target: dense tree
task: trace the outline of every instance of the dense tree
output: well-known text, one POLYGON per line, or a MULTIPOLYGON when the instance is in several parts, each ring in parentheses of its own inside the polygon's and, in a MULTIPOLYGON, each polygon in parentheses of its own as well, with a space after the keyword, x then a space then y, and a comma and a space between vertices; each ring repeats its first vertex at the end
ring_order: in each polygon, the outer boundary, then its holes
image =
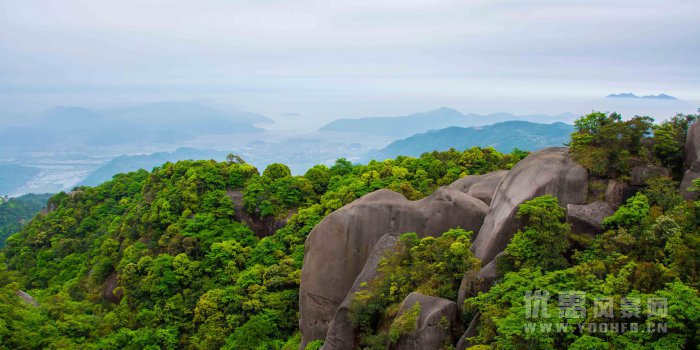
MULTIPOLYGON (((34 219, 9 240, 4 253, 0 256, 0 348, 171 349, 205 349, 220 348, 253 349, 298 348, 298 293, 305 238, 314 226, 328 213, 378 188, 394 189, 413 199, 423 198, 454 177, 510 167, 525 156, 522 152, 504 155, 489 149, 464 151, 434 152, 417 158, 405 157, 357 166, 341 158, 331 168, 321 165, 312 168, 303 176, 293 176, 284 164, 272 164, 260 175, 256 168, 233 156, 225 162, 205 161, 185 161, 164 164, 151 172, 141 171, 119 175, 97 187, 81 187, 70 193, 60 193, 48 200, 51 211, 34 219), (244 208, 253 218, 264 220, 290 216, 287 225, 270 236, 261 238, 237 218, 236 202, 242 194, 244 208), (25 304, 13 294, 21 288, 38 300, 38 308, 25 304), (484 157, 464 157, 468 153, 484 157)), ((426 285, 446 293, 454 293, 434 281, 426 285)), ((460 251, 465 254, 467 245, 462 241, 460 251)))
POLYGON ((574 123, 576 131, 572 134, 570 147, 573 157, 595 175, 602 176, 616 177, 628 173, 633 162, 645 162, 646 153, 642 139, 650 134, 653 120, 648 117, 641 117, 637 116, 627 121, 623 121, 620 114, 610 113, 594 112, 580 118, 574 123))
POLYGON ((555 270, 567 267, 567 261, 564 255, 569 245, 570 226, 563 221, 565 217, 565 210, 559 206, 558 200, 554 196, 546 195, 528 201, 520 205, 516 217, 524 221, 526 226, 515 234, 511 242, 507 247, 503 256, 499 261, 499 269, 506 271, 516 271, 522 268, 530 268, 539 267, 545 270, 555 270))
POLYGON ((39 211, 47 205, 47 201, 52 196, 49 194, 27 194, 16 198, 11 198, 5 202, 0 200, 0 249, 4 246, 6 237, 19 231, 23 225, 30 221, 39 211))
POLYGON ((699 115, 687 115, 679 114, 666 121, 653 127, 653 150, 655 155, 660 159, 662 164, 670 169, 679 176, 682 169, 682 150, 684 146, 689 125, 698 119, 699 115))
MULTIPOLYGON (((311 230, 327 214, 374 190, 387 187, 411 199, 420 199, 459 177, 510 168, 528 154, 517 150, 505 155, 490 148, 474 148, 462 151, 429 152, 417 158, 403 157, 360 165, 341 158, 331 166, 317 165, 301 176, 292 176, 287 166, 272 163, 263 173, 233 156, 225 162, 187 161, 165 164, 152 170, 121 174, 97 187, 83 187, 53 196, 47 205, 51 210, 29 221, 0 252, 0 349, 51 348, 116 349, 297 349, 300 341, 297 316, 304 241, 311 230), (264 238, 242 223, 240 214, 254 220, 286 220, 286 226, 264 238), (17 297, 18 290, 26 291, 37 303, 17 297)), ((682 200, 675 177, 650 177, 604 224, 605 233, 592 237, 572 236, 564 219, 565 211, 552 196, 539 197, 521 204, 516 219, 520 229, 506 249, 495 285, 487 292, 467 299, 464 322, 477 312, 481 314, 473 349, 502 348, 605 349, 609 348, 672 349, 695 348, 699 343, 700 306, 698 265, 700 260, 699 202, 682 200), (586 292, 585 309, 591 310, 596 297, 612 297, 616 307, 627 297, 649 300, 666 298, 670 313, 663 318, 646 314, 636 319, 640 324, 664 322, 667 333, 601 333, 575 328, 576 323, 600 321, 591 313, 576 318, 561 314, 554 304, 547 305, 552 322, 563 322, 566 332, 526 331, 531 321, 525 313, 524 295, 535 290, 547 290, 555 300, 567 291, 586 292)), ((379 274, 354 296, 350 317, 359 330, 362 348, 379 349, 412 329, 419 307, 397 318, 398 305, 411 291, 455 300, 463 275, 475 276, 482 264, 470 253, 471 233, 456 228, 440 236, 420 238, 410 233, 401 235, 397 249, 388 253, 380 263, 379 274)), ((595 175, 625 181, 632 166, 648 164, 666 165, 677 177, 685 132, 695 116, 680 116, 652 127, 650 119, 638 117, 625 121, 617 114, 593 113, 578 120, 571 144, 572 155, 595 175)), ((318 349, 323 342, 311 342, 306 349, 318 349)), ((618 316, 610 322, 625 322, 618 316)))

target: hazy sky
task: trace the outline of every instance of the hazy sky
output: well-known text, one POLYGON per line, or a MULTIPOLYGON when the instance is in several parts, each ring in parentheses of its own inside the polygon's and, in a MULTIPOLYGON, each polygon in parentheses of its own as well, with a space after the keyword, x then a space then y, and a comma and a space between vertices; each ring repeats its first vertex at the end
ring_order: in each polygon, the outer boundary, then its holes
POLYGON ((318 119, 377 114, 393 114, 449 105, 467 112, 565 112, 579 107, 566 108, 566 102, 597 98, 612 92, 669 93, 687 100, 700 100, 700 0, 579 0, 345 1, 204 0, 190 1, 158 0, 83 1, 63 0, 1 0, 0 5, 0 108, 14 112, 56 104, 113 105, 126 102, 165 99, 207 99, 265 113, 276 119, 318 119), (546 101, 560 101, 554 106, 546 101))

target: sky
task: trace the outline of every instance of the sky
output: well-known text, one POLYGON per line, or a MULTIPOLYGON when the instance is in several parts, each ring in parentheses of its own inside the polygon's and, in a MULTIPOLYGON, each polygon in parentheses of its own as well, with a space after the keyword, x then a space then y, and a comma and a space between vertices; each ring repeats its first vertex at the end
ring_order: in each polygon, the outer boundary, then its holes
POLYGON ((594 100, 611 93, 670 94, 691 102, 683 107, 695 111, 700 102, 700 2, 696 0, 520 0, 404 1, 205 0, 191 1, 163 0, 78 1, 72 0, 0 0, 0 111, 0 120, 58 105, 112 106, 171 99, 202 100, 266 114, 283 125, 315 125, 335 118, 377 115, 394 115, 448 106, 467 112, 557 113, 586 111, 595 106, 594 100))

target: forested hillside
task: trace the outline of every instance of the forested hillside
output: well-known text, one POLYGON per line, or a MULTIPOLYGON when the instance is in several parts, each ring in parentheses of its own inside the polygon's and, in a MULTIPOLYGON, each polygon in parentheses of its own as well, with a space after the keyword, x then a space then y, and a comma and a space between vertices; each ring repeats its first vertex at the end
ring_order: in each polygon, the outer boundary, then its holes
POLYGON ((19 232, 23 225, 30 221, 35 216, 46 206, 48 199, 52 196, 49 194, 27 194, 16 198, 11 198, 6 202, 0 203, 0 248, 4 246, 5 240, 8 236, 14 233, 19 232))
POLYGON ((682 114, 656 125, 647 116, 624 120, 617 114, 593 113, 576 120, 569 147, 550 148, 530 155, 519 150, 505 155, 491 148, 436 152, 355 166, 342 158, 332 166, 317 165, 301 176, 292 176, 288 166, 273 163, 261 172, 233 154, 224 162, 202 160, 166 163, 150 172, 142 171, 119 175, 96 187, 83 187, 51 197, 47 210, 9 238, 0 256, 0 349, 68 348, 101 349, 287 349, 380 349, 695 349, 700 343, 700 276, 700 238, 696 173, 700 168, 700 124, 692 124, 699 116, 682 114), (525 296, 546 290, 552 302, 565 300, 570 292, 587 295, 575 305, 585 313, 572 313, 545 301, 546 319, 533 318, 525 296), (646 332, 600 332, 581 325, 635 323, 646 332), (617 313, 601 315, 594 302, 606 298, 617 313), (665 300, 665 313, 647 312, 650 301, 665 300))
POLYGON ((233 155, 227 162, 203 161, 186 161, 167 163, 151 172, 141 171, 119 175, 97 187, 81 187, 72 192, 55 195, 48 204, 53 210, 33 220, 19 233, 9 238, 0 258, 0 344, 7 349, 33 348, 156 349, 192 348, 273 349, 288 343, 287 350, 298 346, 298 289, 306 235, 327 214, 374 190, 387 187, 411 199, 421 198, 467 174, 480 174, 512 167, 527 153, 500 154, 492 149, 474 149, 464 151, 432 152, 417 158, 404 157, 356 166, 342 159, 329 168, 320 164, 302 176, 292 176, 284 164, 272 164, 261 173, 233 155), (260 223, 281 222, 284 226, 269 237, 265 231, 256 232, 250 229, 260 223), (34 300, 15 297, 20 290, 29 294, 34 300))

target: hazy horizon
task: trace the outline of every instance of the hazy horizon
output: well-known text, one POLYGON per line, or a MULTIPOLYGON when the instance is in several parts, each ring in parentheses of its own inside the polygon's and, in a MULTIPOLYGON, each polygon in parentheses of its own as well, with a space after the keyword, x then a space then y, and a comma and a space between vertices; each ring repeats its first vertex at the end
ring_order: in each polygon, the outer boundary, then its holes
POLYGON ((272 129, 312 129, 337 118, 402 115, 447 106, 468 113, 584 113, 595 108, 637 114, 693 113, 700 104, 700 29, 696 24, 700 8, 695 0, 652 1, 573 1, 564 3, 552 0, 508 1, 479 1, 355 2, 269 1, 251 3, 210 0, 189 3, 171 0, 104 2, 76 1, 9 1, 0 3, 0 109, 0 121, 14 119, 57 105, 102 108, 167 100, 200 100, 266 115, 278 122, 272 129), (662 106, 645 104, 617 107, 599 99, 609 93, 631 92, 642 95, 665 93, 681 98, 686 104, 662 106))

